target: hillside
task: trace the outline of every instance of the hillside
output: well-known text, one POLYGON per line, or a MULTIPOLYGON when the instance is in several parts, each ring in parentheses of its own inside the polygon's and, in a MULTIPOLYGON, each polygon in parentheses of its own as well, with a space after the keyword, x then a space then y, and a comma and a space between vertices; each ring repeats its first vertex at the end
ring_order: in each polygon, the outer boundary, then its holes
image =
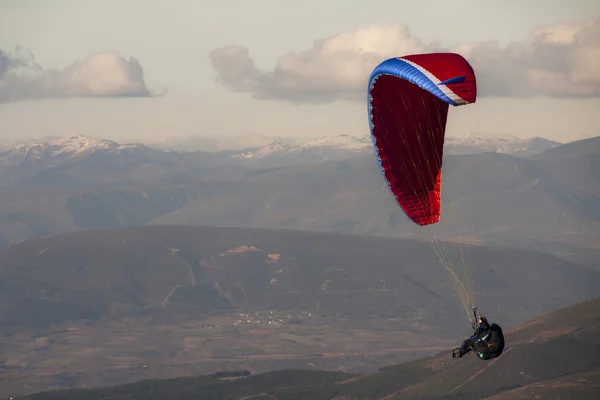
POLYGON ((506 332, 507 349, 500 358, 487 362, 472 356, 456 359, 450 358, 450 349, 434 356, 402 364, 381 368, 376 372, 351 377, 329 372, 288 370, 252 376, 231 381, 206 377, 143 381, 114 388, 42 393, 27 397, 32 400, 106 398, 117 400, 130 398, 145 399, 194 399, 201 393, 203 399, 273 399, 282 400, 304 398, 315 400, 342 399, 468 399, 513 399, 517 398, 548 399, 566 398, 575 399, 594 399, 600 386, 600 352, 595 351, 600 331, 600 299, 595 299, 552 312, 506 332))
MULTIPOLYGON (((0 251, 0 369, 4 395, 45 390, 60 382, 61 387, 86 387, 129 382, 137 379, 200 374, 241 365, 258 373, 283 368, 301 368, 311 364, 321 368, 358 372, 430 354, 453 345, 468 329, 468 322, 458 303, 448 275, 440 265, 431 245, 413 240, 307 232, 183 226, 145 226, 113 230, 76 232, 22 243, 0 251)), ((539 314, 600 295, 600 272, 550 255, 531 251, 473 246, 466 249, 477 290, 478 303, 481 309, 510 328, 539 314)))
MULTIPOLYGON (((174 287, 178 289, 169 298, 169 304, 195 306, 208 309, 236 309, 240 307, 290 308, 315 307, 319 291, 329 298, 336 293, 371 290, 385 294, 394 291, 400 296, 401 309, 435 306, 439 313, 450 312, 448 321, 456 315, 453 289, 430 244, 411 240, 307 232, 182 226, 151 226, 102 231, 84 231, 29 241, 0 251, 0 275, 2 279, 45 286, 44 295, 28 292, 40 301, 49 300, 73 301, 92 306, 104 316, 159 307, 174 287), (123 309, 112 309, 116 298, 123 309)), ((498 315, 510 324, 544 311, 600 293, 600 272, 538 252, 470 246, 466 250, 475 281, 479 286, 482 308, 497 308, 496 296, 501 296, 504 309, 498 315), (511 295, 520 292, 523 297, 511 295)), ((322 299, 321 312, 327 312, 329 302, 339 312, 333 301, 322 299)), ((377 308, 392 300, 382 298, 371 305, 377 308)), ((373 312, 364 303, 365 313, 373 312)))
POLYGON ((541 153, 530 156, 530 159, 549 169, 554 178, 565 184, 575 185, 582 190, 596 195, 600 195, 600 171, 597 166, 600 165, 600 137, 596 137, 566 144, 541 153))

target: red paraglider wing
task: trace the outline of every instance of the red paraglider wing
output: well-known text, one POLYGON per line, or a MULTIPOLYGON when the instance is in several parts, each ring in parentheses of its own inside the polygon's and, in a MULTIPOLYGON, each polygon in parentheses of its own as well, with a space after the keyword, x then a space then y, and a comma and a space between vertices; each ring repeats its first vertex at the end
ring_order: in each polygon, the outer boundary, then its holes
POLYGON ((441 175, 444 135, 448 108, 448 104, 415 85, 391 76, 381 76, 372 92, 373 100, 373 126, 373 134, 377 138, 376 145, 384 176, 399 204, 410 219, 421 226, 439 222, 441 202, 441 175))
POLYGON ((399 205, 412 221, 420 225, 437 224, 441 213, 441 181, 444 138, 449 104, 460 105, 474 102, 476 95, 475 77, 471 66, 460 56, 449 53, 409 56, 385 61, 374 70, 370 80, 369 100, 370 127, 375 149, 384 176, 399 205))

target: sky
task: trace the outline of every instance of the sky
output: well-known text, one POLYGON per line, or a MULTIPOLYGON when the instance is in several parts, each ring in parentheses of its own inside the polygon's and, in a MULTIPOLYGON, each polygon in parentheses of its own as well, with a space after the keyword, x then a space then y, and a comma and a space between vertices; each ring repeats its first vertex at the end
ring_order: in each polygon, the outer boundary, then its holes
POLYGON ((419 52, 452 51, 465 56, 474 67, 478 81, 477 103, 450 109, 447 134, 455 137, 476 134, 510 134, 518 136, 539 136, 563 142, 600 135, 600 4, 599 0, 456 0, 451 2, 442 0, 305 0, 297 3, 278 0, 163 0, 51 0, 0 0, 0 144, 51 136, 83 135, 120 141, 163 142, 197 136, 209 139, 212 146, 223 148, 249 145, 280 138, 309 138, 347 134, 361 136, 369 134, 366 105, 366 84, 372 68, 385 59, 419 52))

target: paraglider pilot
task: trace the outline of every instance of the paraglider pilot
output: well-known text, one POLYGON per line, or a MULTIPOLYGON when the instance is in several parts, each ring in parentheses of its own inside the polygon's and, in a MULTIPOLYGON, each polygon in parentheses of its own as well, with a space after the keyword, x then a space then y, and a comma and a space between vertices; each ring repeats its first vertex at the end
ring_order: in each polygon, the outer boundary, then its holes
POLYGON ((473 350, 481 359, 486 360, 496 358, 502 354, 505 344, 502 328, 498 324, 494 323, 490 325, 484 316, 479 316, 478 323, 480 324, 475 328, 474 335, 464 341, 461 347, 453 351, 453 358, 459 358, 473 350))

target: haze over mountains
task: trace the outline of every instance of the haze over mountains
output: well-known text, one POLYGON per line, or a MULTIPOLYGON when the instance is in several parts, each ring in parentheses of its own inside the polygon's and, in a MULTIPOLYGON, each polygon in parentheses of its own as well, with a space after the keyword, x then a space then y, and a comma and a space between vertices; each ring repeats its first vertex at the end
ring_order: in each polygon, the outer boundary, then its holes
POLYGON ((342 136, 314 141, 295 146, 274 144, 263 148, 232 152, 181 152, 135 144, 125 145, 106 140, 96 141, 79 135, 52 142, 11 147, 0 152, 0 245, 8 245, 32 238, 80 229, 97 229, 155 223, 300 229, 409 237, 432 237, 486 243, 508 244, 521 247, 536 246, 576 257, 582 252, 594 252, 600 230, 600 180, 596 166, 600 155, 600 137, 562 145, 539 138, 529 139, 486 138, 448 139, 444 162, 442 223, 428 229, 420 229, 409 222, 388 192, 378 168, 369 139, 342 136))

